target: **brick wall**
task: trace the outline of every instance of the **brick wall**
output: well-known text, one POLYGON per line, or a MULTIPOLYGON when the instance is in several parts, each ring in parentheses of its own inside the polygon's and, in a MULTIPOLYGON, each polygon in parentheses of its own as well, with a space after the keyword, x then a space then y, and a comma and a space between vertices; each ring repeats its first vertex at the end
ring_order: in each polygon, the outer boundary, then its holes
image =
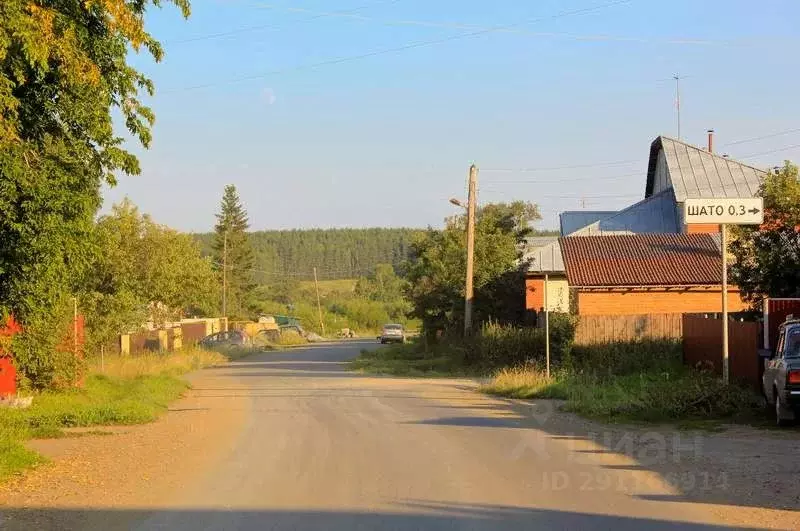
MULTIPOLYGON (((654 313, 708 313, 721 311, 721 289, 702 291, 671 291, 663 290, 624 292, 578 291, 578 314, 583 315, 620 315, 654 313)), ((741 299, 738 291, 729 290, 728 299, 729 311, 734 312, 746 310, 747 306, 741 299)))
POLYGON ((713 234, 721 232, 720 225, 716 224, 690 224, 686 226, 686 232, 689 234, 697 234, 702 233, 713 234))

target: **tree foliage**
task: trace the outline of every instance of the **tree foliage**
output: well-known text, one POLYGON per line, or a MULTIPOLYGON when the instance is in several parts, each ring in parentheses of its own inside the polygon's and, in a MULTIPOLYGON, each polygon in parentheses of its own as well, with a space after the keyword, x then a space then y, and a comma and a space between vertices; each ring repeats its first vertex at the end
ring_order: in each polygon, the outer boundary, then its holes
MULTIPOLYGON (((521 265, 521 245, 531 232, 530 223, 541 218, 536 205, 519 201, 509 203, 488 204, 478 209, 475 228, 474 301, 475 318, 478 322, 492 319, 504 322, 517 322, 524 316, 524 276, 521 265)), ((411 244, 411 257, 404 267, 406 278, 408 282, 407 295, 413 307, 412 315, 421 319, 426 330, 451 329, 463 322, 464 284, 466 273, 466 215, 449 218, 443 230, 429 229, 411 244)))
POLYGON ((142 215, 128 199, 112 208, 112 212, 98 220, 95 241, 97 247, 96 260, 91 271, 83 281, 81 288, 81 309, 86 313, 90 347, 108 342, 118 334, 135 330, 148 320, 157 324, 196 314, 208 315, 215 311, 219 293, 217 279, 210 260, 201 256, 198 244, 189 236, 153 222, 148 215, 142 215))
POLYGON ((255 287, 253 279, 254 260, 252 248, 247 233, 249 222, 246 211, 241 203, 238 193, 234 185, 226 185, 224 191, 220 211, 216 216, 215 235, 213 246, 213 254, 216 267, 224 275, 227 288, 227 311, 229 315, 243 317, 251 312, 250 304, 252 291, 255 287))
MULTIPOLYGON (((396 228, 359 228, 355 229, 325 229, 262 231, 251 232, 248 237, 253 250, 256 271, 255 278, 258 284, 271 284, 275 278, 286 278, 291 277, 301 280, 313 279, 313 268, 317 267, 321 279, 355 279, 373 272, 377 264, 391 264, 396 268, 408 257, 409 245, 414 234, 420 232, 416 229, 396 228)), ((212 253, 216 234, 197 235, 206 252, 212 253)))
POLYGON ((797 166, 787 163, 777 171, 770 171, 762 184, 760 193, 764 200, 764 222, 760 227, 742 226, 735 229, 729 251, 735 256, 735 262, 731 267, 731 280, 738 285, 745 297, 755 305, 764 297, 800 297, 800 183, 797 166))
MULTIPOLYGON (((140 170, 136 158, 122 147, 123 139, 114 132, 112 114, 120 114, 130 134, 145 146, 150 144, 153 112, 139 101, 139 92, 153 93, 151 81, 126 63, 129 50, 146 49, 158 61, 163 55, 160 45, 144 28, 144 16, 148 7, 162 3, 158 0, 3 0, 0 4, 0 310, 13 313, 24 325, 24 332, 15 338, 15 355, 22 374, 45 381, 57 371, 55 353, 62 337, 52 331, 59 325, 76 277, 92 264, 92 221, 100 205, 100 187, 103 182, 114 184, 117 174, 135 174, 140 170)), ((189 12, 188 0, 172 0, 187 16, 189 12)))

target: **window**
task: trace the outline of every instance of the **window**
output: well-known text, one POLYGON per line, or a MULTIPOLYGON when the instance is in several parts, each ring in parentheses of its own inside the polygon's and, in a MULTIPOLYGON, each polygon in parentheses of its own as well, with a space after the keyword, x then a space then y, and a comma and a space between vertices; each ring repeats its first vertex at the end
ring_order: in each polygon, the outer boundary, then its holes
POLYGON ((794 327, 786 332, 784 351, 784 357, 800 357, 800 327, 794 327))

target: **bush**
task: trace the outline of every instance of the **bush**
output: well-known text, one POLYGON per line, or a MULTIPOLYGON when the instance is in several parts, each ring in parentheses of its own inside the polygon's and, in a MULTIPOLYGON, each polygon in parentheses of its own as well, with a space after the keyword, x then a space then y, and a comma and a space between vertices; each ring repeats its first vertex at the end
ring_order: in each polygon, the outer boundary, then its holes
MULTIPOLYGON (((532 365, 543 366, 546 358, 546 337, 544 328, 520 328, 489 323, 484 325, 476 335, 464 341, 467 354, 467 359, 470 363, 487 368, 512 367, 522 365, 532 365)), ((551 314, 550 319, 550 349, 551 365, 556 366, 562 365, 568 358, 575 331, 575 321, 571 316, 564 314, 551 314)))
POLYGON ((641 372, 647 370, 667 370, 681 364, 682 358, 682 347, 679 341, 666 339, 662 340, 644 339, 631 341, 620 341, 611 343, 591 345, 573 345, 570 352, 568 365, 571 370, 579 372, 589 372, 601 375, 623 375, 641 372))

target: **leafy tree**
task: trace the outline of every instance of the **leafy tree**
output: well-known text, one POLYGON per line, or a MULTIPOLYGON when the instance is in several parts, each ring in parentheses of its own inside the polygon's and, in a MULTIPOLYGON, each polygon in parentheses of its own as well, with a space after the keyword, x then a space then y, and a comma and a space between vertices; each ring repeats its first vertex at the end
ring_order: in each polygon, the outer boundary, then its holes
MULTIPOLYGON (((474 306, 476 322, 492 319, 507 322, 519 321, 524 313, 524 288, 521 259, 521 244, 531 231, 529 223, 541 218, 536 205, 519 201, 509 203, 488 204, 478 209, 476 221, 474 278, 475 296, 474 306)), ((422 319, 425 330, 451 329, 463 322, 464 280, 466 273, 466 215, 448 218, 444 230, 429 229, 411 244, 411 259, 404 266, 406 279, 408 283, 407 295, 413 307, 412 315, 422 319)))
POLYGON ((153 222, 149 216, 140 214, 138 209, 126 198, 122 203, 114 206, 111 213, 98 219, 95 241, 98 251, 91 271, 82 281, 81 306, 87 316, 90 348, 98 346, 114 338, 117 334, 136 329, 149 319, 157 323, 179 319, 188 314, 209 314, 215 311, 219 293, 217 279, 210 260, 201 256, 198 244, 189 236, 153 222))
POLYGON ((246 230, 250 227, 246 211, 242 205, 234 185, 227 185, 224 190, 220 211, 217 215, 217 222, 215 226, 214 257, 217 268, 226 275, 227 291, 227 314, 242 317, 251 311, 250 304, 252 291, 255 287, 253 280, 254 259, 252 250, 246 230))
POLYGON ((764 200, 764 222, 760 227, 743 226, 735 228, 729 250, 736 259, 730 269, 732 282, 738 285, 747 300, 756 306, 765 297, 800 297, 800 183, 797 166, 787 163, 778 170, 769 172, 761 186, 760 193, 764 200))
MULTIPOLYGON (((100 205, 101 183, 115 184, 117 174, 139 173, 137 158, 122 148, 123 139, 113 132, 112 112, 122 117, 129 132, 147 148, 151 140, 152 111, 138 100, 139 91, 154 92, 151 81, 127 64, 128 52, 146 48, 157 61, 163 57, 162 47, 144 28, 145 10, 161 1, 91 0, 3 0, 0 4, 0 310, 11 312, 23 323, 24 331, 15 338, 14 351, 24 381, 38 387, 50 385, 59 371, 54 353, 63 338, 56 327, 61 319, 61 310, 68 302, 74 277, 91 264, 93 219, 100 205)), ((189 13, 188 0, 172 0, 187 17, 189 13)))

